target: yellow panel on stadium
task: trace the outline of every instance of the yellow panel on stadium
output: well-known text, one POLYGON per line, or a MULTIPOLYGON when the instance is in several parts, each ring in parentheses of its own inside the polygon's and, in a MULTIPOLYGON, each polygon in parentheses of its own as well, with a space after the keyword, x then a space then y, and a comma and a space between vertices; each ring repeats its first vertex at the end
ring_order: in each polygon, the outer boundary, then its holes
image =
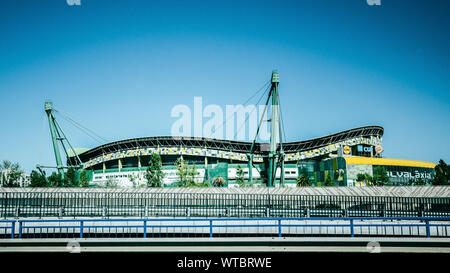
POLYGON ((346 162, 346 164, 361 165, 378 165, 399 166, 418 167, 429 168, 435 168, 436 164, 428 162, 410 160, 400 159, 377 158, 363 157, 358 157, 354 156, 352 157, 344 157, 346 162))

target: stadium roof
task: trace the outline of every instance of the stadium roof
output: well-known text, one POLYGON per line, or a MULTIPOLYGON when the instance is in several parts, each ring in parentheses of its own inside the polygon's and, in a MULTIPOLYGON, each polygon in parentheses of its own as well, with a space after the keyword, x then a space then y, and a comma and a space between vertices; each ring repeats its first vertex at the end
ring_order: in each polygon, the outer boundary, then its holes
POLYGON ((78 155, 90 150, 91 149, 85 148, 74 148, 74 151, 71 150, 73 149, 68 149, 67 152, 68 156, 71 157, 75 156, 74 152, 78 155))
MULTIPOLYGON (((208 148, 226 151, 231 151, 235 152, 248 153, 251 147, 252 142, 246 142, 218 139, 207 138, 189 137, 156 136, 154 137, 145 137, 122 140, 104 144, 79 154, 80 159, 84 162, 92 158, 108 153, 136 148, 151 147, 189 147, 208 148)), ((329 144, 356 137, 382 137, 384 132, 383 126, 364 126, 317 138, 302 141, 292 142, 287 142, 283 143, 283 148, 285 152, 300 152, 322 147, 329 144)), ((261 143, 256 143, 254 150, 256 154, 261 153, 261 143)))

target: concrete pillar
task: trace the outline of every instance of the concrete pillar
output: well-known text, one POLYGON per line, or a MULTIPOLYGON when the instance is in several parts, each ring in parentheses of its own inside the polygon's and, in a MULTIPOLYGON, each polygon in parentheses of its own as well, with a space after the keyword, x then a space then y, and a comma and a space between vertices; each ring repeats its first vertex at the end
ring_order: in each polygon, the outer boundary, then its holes
POLYGON ((208 165, 208 160, 206 155, 204 160, 205 168, 206 169, 208 165))
POLYGON ((141 160, 140 156, 138 156, 138 168, 140 171, 141 166, 142 168, 141 160))
POLYGON ((118 171, 120 172, 122 168, 122 160, 120 159, 118 159, 118 171))

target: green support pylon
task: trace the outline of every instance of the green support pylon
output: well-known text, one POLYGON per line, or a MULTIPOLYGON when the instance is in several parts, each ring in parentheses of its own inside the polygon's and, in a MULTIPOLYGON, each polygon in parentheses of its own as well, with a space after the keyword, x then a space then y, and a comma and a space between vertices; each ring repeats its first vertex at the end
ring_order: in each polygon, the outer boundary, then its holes
POLYGON ((48 118, 51 136, 56 162, 56 167, 59 174, 63 177, 64 177, 64 168, 62 162, 59 148, 58 143, 58 136, 57 138, 55 119, 52 112, 53 112, 53 107, 51 102, 45 102, 44 108, 48 118))
POLYGON ((269 163, 269 167, 267 171, 268 185, 269 187, 273 187, 276 179, 277 163, 279 159, 279 155, 277 149, 277 143, 279 131, 280 122, 279 117, 278 89, 279 80, 279 76, 277 71, 272 71, 271 87, 271 91, 270 93, 272 97, 271 112, 271 128, 270 149, 268 157, 269 163))
POLYGON ((276 177, 276 172, 279 166, 280 168, 280 184, 284 185, 284 152, 282 142, 283 142, 280 118, 279 100, 278 93, 279 76, 277 71, 273 71, 271 79, 271 87, 260 122, 258 126, 255 138, 247 155, 249 171, 249 183, 252 179, 252 170, 251 170, 255 145, 264 116, 271 98, 271 129, 270 148, 267 155, 263 156, 264 164, 264 169, 261 173, 261 178, 267 178, 267 187, 272 187, 275 185, 276 177), (277 145, 279 142, 279 149, 277 149, 277 145))
POLYGON ((247 154, 248 162, 248 182, 251 183, 253 178, 252 177, 253 160, 253 154, 247 154))
MULTIPOLYGON (((276 91, 276 96, 277 108, 278 115, 277 113, 278 119, 278 131, 279 143, 280 147, 277 155, 278 159, 277 158, 280 168, 280 185, 283 186, 285 181, 284 162, 285 156, 283 146, 283 136, 282 131, 281 114, 280 104, 279 100, 278 91, 278 84, 277 82, 276 91)), ((279 81, 278 74, 277 72, 277 78, 279 83, 279 81)))

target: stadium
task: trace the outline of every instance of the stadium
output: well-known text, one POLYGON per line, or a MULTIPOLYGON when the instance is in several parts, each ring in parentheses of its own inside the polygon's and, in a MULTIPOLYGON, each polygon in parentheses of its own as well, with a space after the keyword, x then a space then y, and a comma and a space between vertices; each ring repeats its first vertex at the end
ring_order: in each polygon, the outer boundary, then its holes
POLYGON ((164 174, 163 187, 177 186, 179 178, 175 162, 181 157, 195 169, 193 176, 195 182, 213 186, 237 187, 237 177, 241 181, 248 180, 247 186, 265 185, 271 187, 295 187, 297 178, 302 174, 302 179, 306 177, 313 186, 331 185, 344 186, 365 186, 365 182, 360 180, 361 175, 374 175, 374 169, 380 166, 385 169, 391 185, 410 185, 416 181, 428 184, 434 177, 435 164, 426 162, 383 158, 383 145, 382 141, 384 130, 382 126, 364 126, 313 139, 291 142, 283 142, 283 122, 280 109, 278 90, 279 76, 277 71, 273 71, 270 79, 253 97, 265 87, 267 91, 262 93, 260 100, 267 95, 265 107, 253 142, 247 142, 207 138, 163 136, 136 138, 112 142, 90 149, 74 149, 53 115, 56 111, 50 102, 45 102, 45 109, 49 122, 57 168, 61 175, 65 175, 59 149, 58 141, 66 154, 67 166, 73 166, 78 169, 82 168, 88 172, 92 186, 115 185, 122 187, 138 187, 146 184, 145 174, 152 154, 160 154, 164 174), (257 139, 266 109, 270 119, 270 143, 257 143, 257 139))
MULTIPOLYGON (((174 162, 181 156, 191 164, 195 164, 197 171, 196 181, 212 183, 215 178, 220 177, 225 179, 227 187, 236 187, 236 171, 239 165, 243 170, 245 180, 249 177, 249 164, 247 154, 250 150, 252 143, 247 142, 202 138, 160 136, 154 137, 135 138, 108 143, 91 149, 76 149, 84 169, 88 171, 93 185, 101 185, 109 181, 115 181, 120 187, 133 187, 133 181, 138 184, 146 184, 145 175, 151 153, 157 153, 161 156, 164 175, 164 187, 176 186, 177 180, 177 171, 174 162)), ((418 161, 382 158, 383 149, 382 140, 384 129, 379 126, 365 126, 322 137, 301 141, 283 143, 285 153, 284 186, 295 187, 297 178, 301 172, 306 173, 314 186, 322 186, 326 177, 329 173, 336 186, 364 186, 363 182, 355 181, 358 173, 367 173, 372 175, 373 167, 382 166, 387 170, 390 181, 393 185, 409 185, 414 181, 421 178, 424 182, 429 182, 433 179, 435 164, 431 163, 418 161)), ((257 168, 264 168, 262 156, 264 151, 264 143, 256 143, 255 154, 253 161, 253 179, 265 183, 260 174, 257 168)), ((280 186, 280 169, 277 169, 275 187, 280 186)), ((72 154, 67 161, 75 161, 76 157, 72 154)))

